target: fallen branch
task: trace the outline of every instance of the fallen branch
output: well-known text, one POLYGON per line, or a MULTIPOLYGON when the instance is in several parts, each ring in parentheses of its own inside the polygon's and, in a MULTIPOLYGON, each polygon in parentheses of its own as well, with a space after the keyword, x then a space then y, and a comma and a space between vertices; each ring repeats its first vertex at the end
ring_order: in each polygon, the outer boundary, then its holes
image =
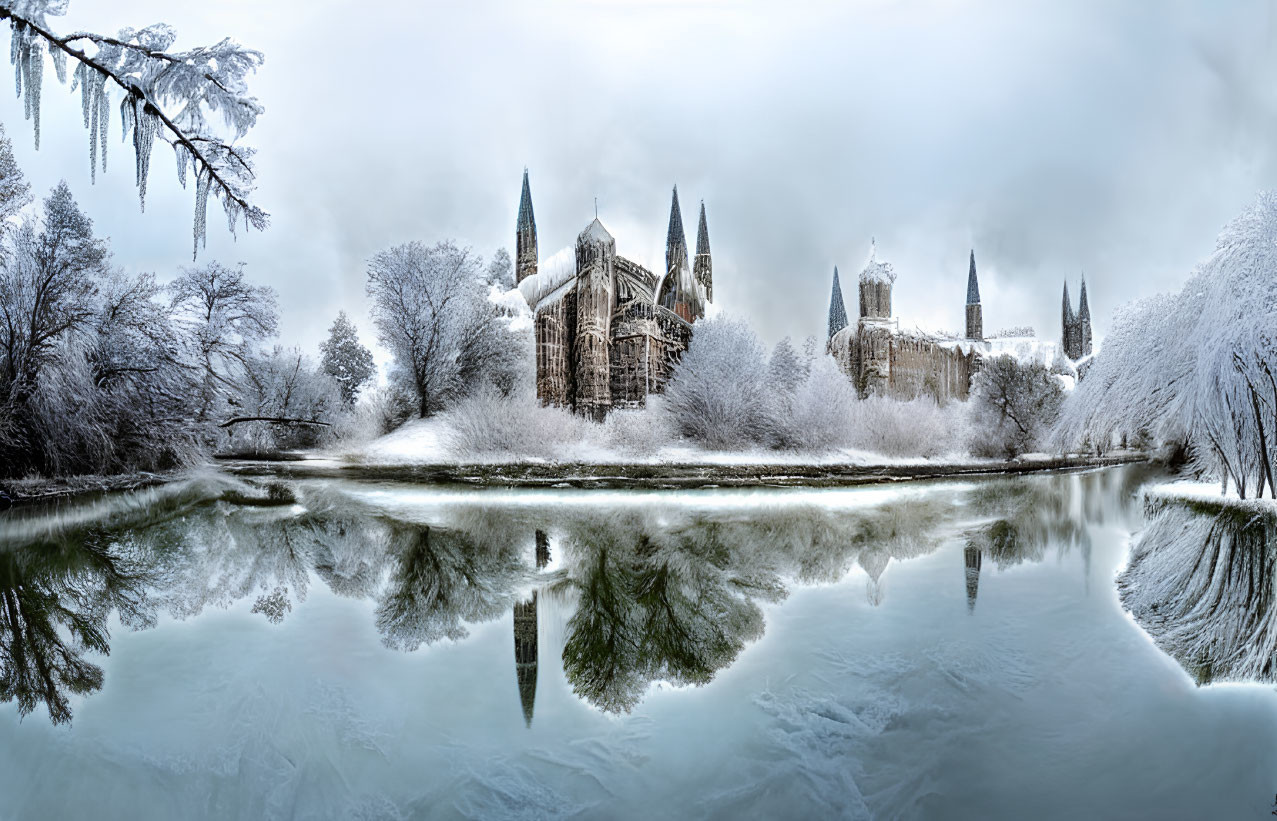
POLYGON ((275 424, 312 425, 331 427, 331 423, 293 418, 251 416, 249 417, 236 417, 219 424, 219 428, 228 428, 237 424, 248 422, 265 422, 275 424))

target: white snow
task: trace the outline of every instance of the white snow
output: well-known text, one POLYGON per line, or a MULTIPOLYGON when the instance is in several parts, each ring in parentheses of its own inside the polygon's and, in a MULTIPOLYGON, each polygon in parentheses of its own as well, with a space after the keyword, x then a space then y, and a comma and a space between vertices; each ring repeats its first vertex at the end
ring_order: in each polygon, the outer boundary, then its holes
POLYGON ((580 441, 565 449, 557 459, 533 458, 516 454, 485 454, 477 456, 457 452, 449 446, 447 423, 442 417, 411 421, 394 432, 343 455, 350 462, 381 466, 401 466, 459 464, 535 464, 580 463, 607 465, 637 464, 644 465, 673 464, 713 466, 836 465, 875 466, 977 463, 982 460, 960 455, 940 457, 893 457, 861 450, 839 448, 818 454, 803 453, 762 448, 733 451, 706 450, 684 442, 661 445, 646 453, 638 454, 611 447, 600 441, 580 441))
POLYGON ((1196 500, 1213 502, 1260 511, 1270 512, 1277 508, 1277 500, 1270 498, 1257 499, 1253 498, 1241 499, 1234 484, 1230 483, 1227 493, 1221 491, 1222 486, 1220 481, 1202 481, 1185 479, 1156 485, 1146 488, 1144 492, 1145 496, 1154 498, 1196 500))
POLYGON ((569 246, 561 249, 552 255, 538 262, 538 272, 519 283, 518 289, 522 294, 528 305, 534 311, 543 302, 555 295, 561 288, 574 280, 576 275, 576 260, 574 247, 569 246))
POLYGON ((878 261, 876 254, 876 240, 871 242, 871 248, 865 268, 861 271, 859 279, 862 283, 870 282, 893 283, 896 277, 894 270, 890 263, 878 261))

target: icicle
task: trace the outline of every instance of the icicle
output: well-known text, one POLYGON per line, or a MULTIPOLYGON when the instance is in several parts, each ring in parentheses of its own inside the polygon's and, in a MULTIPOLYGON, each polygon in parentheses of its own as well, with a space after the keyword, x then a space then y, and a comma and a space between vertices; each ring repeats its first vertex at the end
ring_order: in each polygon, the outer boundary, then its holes
POLYGON ((34 141, 35 149, 39 149, 41 129, 40 116, 40 110, 44 57, 43 53, 34 42, 28 42, 25 46, 25 62, 27 69, 25 102, 27 117, 33 124, 34 141))
POLYGON ((233 237, 235 236, 238 218, 242 207, 228 194, 224 197, 225 211, 228 221, 228 228, 233 237))
POLYGON ((23 79, 21 57, 25 28, 25 24, 15 23, 12 30, 10 61, 15 69, 14 74, 15 78, 16 98, 22 98, 22 85, 23 79))
POLYGON ((133 132, 136 162, 136 179, 141 207, 145 211, 145 199, 149 170, 150 158, 159 122, 158 118, 143 97, 133 97, 131 109, 134 122, 133 132))
POLYGON ((97 129, 98 135, 97 139, 101 149, 101 168, 105 174, 107 167, 107 133, 110 111, 109 98, 106 92, 106 76, 95 73, 95 90, 94 95, 97 100, 99 112, 96 120, 98 124, 97 129))
POLYGON ((197 258, 198 251, 202 243, 206 243, 206 218, 207 202, 211 179, 211 172, 207 169, 196 168, 196 199, 194 219, 194 240, 193 259, 197 258))
POLYGON ((177 174, 179 182, 184 189, 186 188, 186 167, 189 156, 189 152, 184 145, 175 142, 173 147, 177 165, 177 174))
POLYGON ((67 68, 66 53, 51 43, 48 43, 48 50, 52 61, 54 65, 57 78, 60 84, 65 84, 67 79, 67 68))

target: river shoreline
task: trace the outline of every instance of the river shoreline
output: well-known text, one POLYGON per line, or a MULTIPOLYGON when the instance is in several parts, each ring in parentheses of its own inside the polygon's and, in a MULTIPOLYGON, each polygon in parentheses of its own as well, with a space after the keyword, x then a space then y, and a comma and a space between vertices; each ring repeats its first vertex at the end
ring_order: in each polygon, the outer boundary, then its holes
POLYGON ((519 488, 626 489, 685 489, 738 487, 837 487, 963 476, 981 476, 1090 469, 1150 461, 1145 453, 1100 457, 1061 457, 1048 459, 951 463, 867 465, 861 464, 767 464, 713 465, 694 463, 645 464, 535 463, 380 465, 358 464, 325 459, 304 459, 296 461, 224 460, 219 467, 232 475, 248 477, 323 478, 519 488))
MULTIPOLYGON (((1047 459, 920 464, 762 464, 714 465, 699 463, 643 464, 555 463, 496 463, 393 465, 370 465, 293 453, 258 457, 216 457, 211 464, 212 469, 236 477, 296 479, 319 478, 507 488, 634 489, 680 489, 758 487, 841 487, 954 477, 969 477, 1094 469, 1149 461, 1151 457, 1143 453, 1101 457, 1060 457, 1047 459)), ((82 500, 96 494, 138 490, 191 477, 191 470, 166 473, 143 473, 114 476, 87 476, 10 482, 2 488, 11 495, 3 510, 82 500)))

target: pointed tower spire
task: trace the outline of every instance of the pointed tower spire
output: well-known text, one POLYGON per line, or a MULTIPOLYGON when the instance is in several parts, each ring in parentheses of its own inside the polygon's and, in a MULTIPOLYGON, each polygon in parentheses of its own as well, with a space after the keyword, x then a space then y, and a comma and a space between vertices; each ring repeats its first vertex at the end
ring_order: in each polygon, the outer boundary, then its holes
POLYGON ((1080 358, 1080 345, 1078 345, 1077 321, 1073 310, 1066 280, 1063 291, 1062 318, 1062 344, 1065 355, 1073 360, 1080 358))
POLYGON ((683 224, 677 192, 676 184, 673 189, 671 210, 667 235, 666 270, 667 275, 687 263, 687 250, 683 224))
POLYGON ((1078 332, 1078 346, 1082 357, 1089 356, 1092 352, 1092 331, 1085 277, 1084 272, 1082 276, 1078 316, 1077 320, 1078 332))
POLYGON ((976 264, 974 257, 974 250, 972 249, 970 254, 969 273, 968 279, 966 305, 977 305, 981 302, 979 293, 976 264))
POLYGON ((972 248, 970 256, 969 271, 965 311, 966 317, 966 338, 979 340, 983 338, 982 311, 978 286, 976 263, 974 257, 974 251, 972 248))
POLYGON ((828 319, 828 334, 827 341, 832 339, 839 331, 849 325, 845 307, 845 303, 840 284, 838 269, 835 265, 834 271, 828 319))
POLYGON ((516 230, 516 283, 521 282, 528 277, 536 274, 538 261, 537 236, 529 183, 528 171, 525 166, 522 182, 522 188, 516 230))
POLYGON ((707 301, 712 302, 712 265, 704 201, 700 205, 700 209, 696 248, 696 252, 693 269, 694 276, 705 289, 707 301))

